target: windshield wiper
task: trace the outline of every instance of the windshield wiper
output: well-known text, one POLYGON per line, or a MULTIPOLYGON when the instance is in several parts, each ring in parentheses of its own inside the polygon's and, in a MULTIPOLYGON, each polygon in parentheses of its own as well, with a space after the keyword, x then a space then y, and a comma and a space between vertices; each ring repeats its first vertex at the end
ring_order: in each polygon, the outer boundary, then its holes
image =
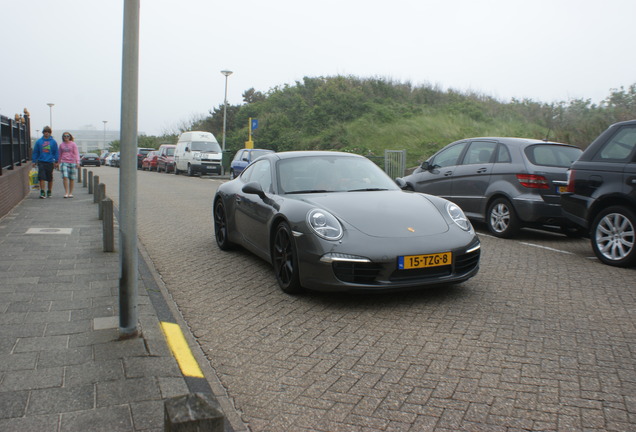
POLYGON ((322 189, 311 189, 310 190, 306 190, 290 191, 285 193, 288 194, 300 194, 313 193, 317 193, 334 192, 322 189))
POLYGON ((389 189, 385 188, 363 188, 361 189, 356 189, 348 190, 348 192, 352 192, 367 191, 385 191, 389 189))

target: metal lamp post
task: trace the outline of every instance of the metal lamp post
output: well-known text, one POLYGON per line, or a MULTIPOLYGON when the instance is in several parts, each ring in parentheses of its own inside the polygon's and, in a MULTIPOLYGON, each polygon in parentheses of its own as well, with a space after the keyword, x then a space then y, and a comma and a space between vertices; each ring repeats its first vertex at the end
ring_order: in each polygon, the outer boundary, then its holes
POLYGON ((105 135, 106 127, 106 123, 109 121, 103 120, 104 127, 103 132, 103 149, 107 148, 106 147, 106 139, 105 135))
POLYGON ((50 125, 49 125, 53 130, 52 113, 52 107, 56 104, 52 103, 47 103, 50 109, 50 125))
POLYGON ((223 152, 225 152, 226 132, 227 109, 227 96, 228 82, 228 78, 233 72, 228 70, 224 70, 220 72, 225 76, 225 90, 224 105, 223 124, 222 147, 223 152))

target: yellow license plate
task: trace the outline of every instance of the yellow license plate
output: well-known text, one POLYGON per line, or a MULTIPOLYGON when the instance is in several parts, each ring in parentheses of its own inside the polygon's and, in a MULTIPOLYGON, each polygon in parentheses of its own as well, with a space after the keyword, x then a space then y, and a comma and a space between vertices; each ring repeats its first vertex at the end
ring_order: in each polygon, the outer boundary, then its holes
POLYGON ((567 186, 559 186, 557 189, 557 190, 559 194, 563 194, 563 193, 567 192, 567 186))
POLYGON ((421 255, 399 256, 398 259, 398 267, 400 270, 405 269, 415 269, 451 265, 452 263, 452 253, 449 252, 435 254, 421 255))

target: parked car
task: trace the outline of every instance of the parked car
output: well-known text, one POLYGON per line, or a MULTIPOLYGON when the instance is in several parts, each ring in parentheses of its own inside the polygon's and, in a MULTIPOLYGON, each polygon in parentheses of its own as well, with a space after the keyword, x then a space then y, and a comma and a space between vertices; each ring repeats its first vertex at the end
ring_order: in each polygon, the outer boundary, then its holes
POLYGON ((115 152, 110 159, 110 166, 113 167, 119 167, 120 165, 120 152, 115 152))
POLYGON ((628 267, 636 265, 636 120, 613 124, 589 145, 579 158, 572 165, 568 175, 566 192, 561 196, 563 209, 566 216, 589 232, 592 248, 598 259, 605 264, 621 267, 628 267))
POLYGON ((110 153, 111 152, 103 151, 99 157, 100 161, 101 166, 102 165, 106 165, 106 159, 110 153))
POLYGON ((566 180, 568 167, 583 152, 576 146, 532 139, 491 137, 465 139, 449 144, 423 163, 410 175, 397 180, 403 189, 427 193, 443 197, 457 204, 471 219, 486 223, 490 232, 496 237, 507 238, 514 236, 523 227, 531 227, 558 230, 570 235, 577 235, 580 231, 563 215, 560 202, 560 194, 565 188, 555 182, 566 180))
POLYGON ((175 167, 174 162, 174 157, 176 145, 165 144, 160 146, 158 151, 159 155, 157 161, 157 171, 159 172, 163 171, 166 173, 173 172, 175 167))
POLYGON ((143 160, 149 152, 154 150, 156 149, 150 148, 144 148, 138 147, 137 150, 137 169, 141 169, 143 160))
POLYGON ((239 175, 247 165, 257 158, 265 154, 274 152, 272 150, 260 149, 239 149, 236 153, 233 159, 230 164, 230 179, 232 179, 239 175))
POLYGON ((444 199, 430 195, 403 192, 377 165, 366 158, 355 154, 335 152, 300 152, 266 153, 246 168, 240 176, 219 186, 212 204, 215 239, 220 250, 227 250, 238 244, 272 264, 280 288, 286 293, 297 293, 303 288, 330 291, 381 291, 419 288, 430 285, 459 283, 473 277, 479 270, 480 242, 467 218, 458 206, 444 199))
POLYGON ((142 170, 149 170, 147 171, 157 170, 157 161, 159 153, 158 151, 149 151, 145 157, 142 161, 142 170))
POLYGON ((98 155, 94 153, 86 153, 81 155, 80 160, 80 166, 83 167, 89 165, 97 166, 98 167, 101 165, 100 160, 98 155))

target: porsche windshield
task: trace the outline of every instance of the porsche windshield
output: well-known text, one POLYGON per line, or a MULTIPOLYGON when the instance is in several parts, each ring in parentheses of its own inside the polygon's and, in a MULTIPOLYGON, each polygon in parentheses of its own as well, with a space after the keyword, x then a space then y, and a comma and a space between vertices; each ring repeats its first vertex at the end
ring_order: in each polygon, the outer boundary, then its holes
POLYGON ((206 152, 213 152, 220 153, 221 149, 218 143, 214 142, 200 142, 194 141, 191 145, 191 150, 193 151, 206 152))
POLYGON ((393 190, 400 189, 383 170, 366 158, 334 156, 307 156, 280 160, 278 164, 278 173, 280 190, 284 193, 306 193, 393 190))

